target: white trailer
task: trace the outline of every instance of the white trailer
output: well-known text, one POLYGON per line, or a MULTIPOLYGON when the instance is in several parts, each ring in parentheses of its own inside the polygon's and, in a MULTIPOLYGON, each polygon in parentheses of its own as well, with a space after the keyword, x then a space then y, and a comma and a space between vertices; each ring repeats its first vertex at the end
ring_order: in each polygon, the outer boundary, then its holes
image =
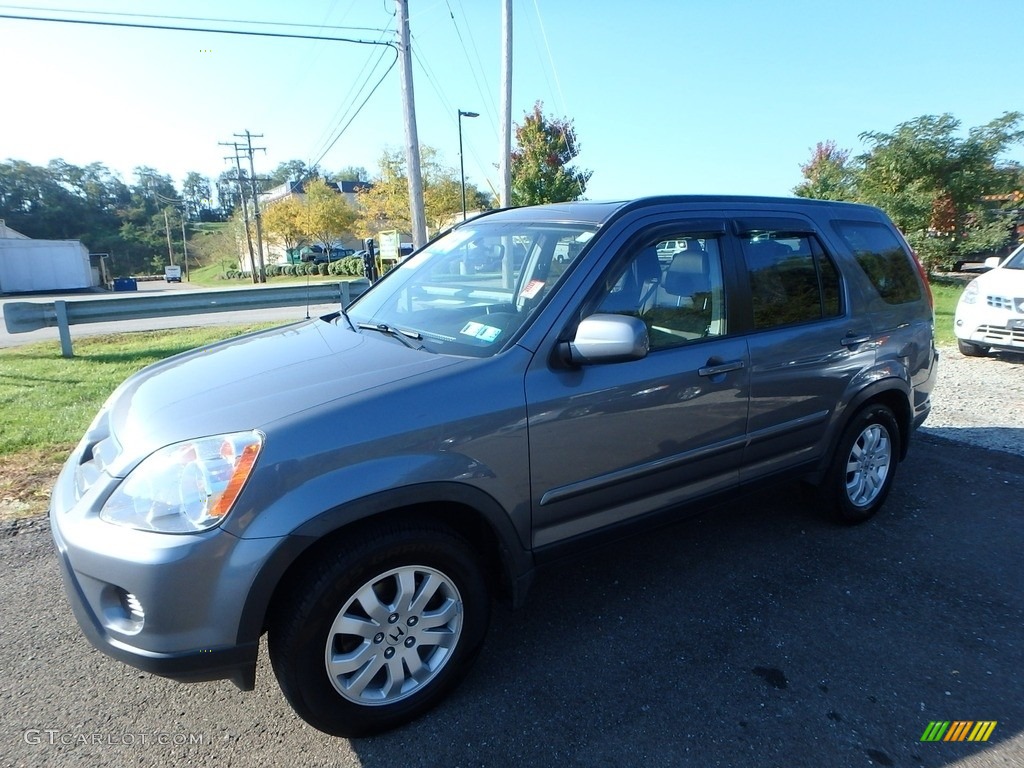
POLYGON ((0 238, 0 293, 41 292, 89 288, 98 285, 98 277, 95 270, 91 269, 88 250, 78 240, 36 240, 24 238, 0 238))

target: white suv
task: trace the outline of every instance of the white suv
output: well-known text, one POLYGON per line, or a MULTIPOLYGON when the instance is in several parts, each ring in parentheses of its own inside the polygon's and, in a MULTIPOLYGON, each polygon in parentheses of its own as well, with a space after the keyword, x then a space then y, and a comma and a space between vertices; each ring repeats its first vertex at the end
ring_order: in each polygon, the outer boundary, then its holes
POLYGON ((985 263, 991 269, 969 283, 961 296, 955 313, 954 330, 960 352, 970 357, 983 356, 993 349, 1024 352, 1024 245, 1022 245, 1001 263, 994 257, 987 259, 985 263))

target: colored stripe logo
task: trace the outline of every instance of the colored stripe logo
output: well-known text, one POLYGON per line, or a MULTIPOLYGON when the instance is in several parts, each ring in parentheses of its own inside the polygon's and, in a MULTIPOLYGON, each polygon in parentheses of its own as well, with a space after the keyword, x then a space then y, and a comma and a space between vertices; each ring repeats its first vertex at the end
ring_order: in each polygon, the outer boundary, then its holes
POLYGON ((997 725, 997 721, 932 721, 928 725, 919 741, 926 742, 935 742, 939 741, 956 742, 968 741, 973 742, 981 742, 988 741, 997 725))

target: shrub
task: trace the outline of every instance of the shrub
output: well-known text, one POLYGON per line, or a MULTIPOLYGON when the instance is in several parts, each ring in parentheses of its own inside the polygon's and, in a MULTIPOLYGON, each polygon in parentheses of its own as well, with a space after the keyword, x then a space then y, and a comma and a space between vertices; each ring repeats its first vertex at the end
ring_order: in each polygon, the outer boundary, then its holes
POLYGON ((329 264, 323 263, 318 265, 317 273, 321 276, 327 276, 329 273, 329 264))
POLYGON ((362 274, 363 270, 363 262, 361 257, 348 257, 342 260, 344 274, 357 276, 362 274))

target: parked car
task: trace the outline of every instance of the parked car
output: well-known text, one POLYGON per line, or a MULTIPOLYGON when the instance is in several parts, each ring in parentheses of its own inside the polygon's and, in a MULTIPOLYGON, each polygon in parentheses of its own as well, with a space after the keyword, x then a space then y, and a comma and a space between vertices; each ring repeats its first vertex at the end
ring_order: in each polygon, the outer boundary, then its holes
POLYGON ((954 318, 954 329, 959 351, 969 357, 986 356, 992 349, 999 350, 1024 352, 1024 244, 1003 260, 992 256, 984 264, 989 270, 970 282, 960 296, 954 318))
POLYGON ((353 249, 347 248, 332 248, 328 253, 322 250, 314 255, 312 260, 314 264, 328 263, 340 260, 352 256, 357 252, 353 249))
POLYGON ((492 597, 520 605, 538 566, 587 546, 663 522, 765 484, 801 479, 817 485, 823 505, 846 524, 867 520, 883 505, 917 426, 927 417, 937 366, 930 290, 905 241, 881 211, 865 206, 811 200, 731 197, 661 197, 621 203, 578 203, 502 210, 474 218, 429 244, 375 284, 344 312, 238 338, 159 362, 126 380, 109 398, 71 455, 53 490, 50 517, 68 596, 84 633, 101 651, 144 670, 184 681, 231 679, 243 690, 252 690, 261 635, 267 631, 271 664, 289 703, 312 725, 330 734, 360 736, 403 724, 438 703, 467 672, 487 633, 492 597), (472 273, 462 268, 467 246, 485 252, 505 242, 524 246, 524 259, 513 275, 472 273), (659 263, 657 246, 668 238, 685 245, 667 265, 659 263))
POLYGON ((659 259, 664 264, 670 263, 675 255, 686 248, 686 240, 672 240, 662 241, 656 247, 659 259))

